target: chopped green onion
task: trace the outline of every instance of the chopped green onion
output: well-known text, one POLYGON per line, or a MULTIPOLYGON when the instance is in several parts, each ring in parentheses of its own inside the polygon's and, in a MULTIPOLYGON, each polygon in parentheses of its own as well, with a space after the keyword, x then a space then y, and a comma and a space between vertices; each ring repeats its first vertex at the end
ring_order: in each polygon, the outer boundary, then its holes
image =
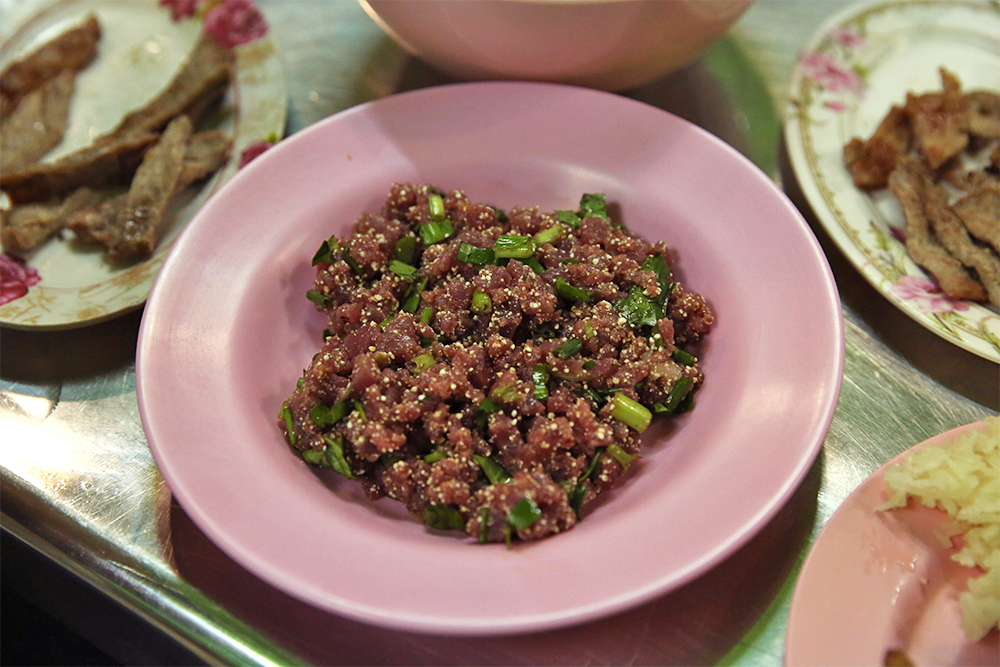
POLYGON ((361 275, 362 271, 360 266, 357 262, 351 255, 348 248, 344 247, 342 251, 342 256, 344 260, 352 270, 355 275, 361 275))
POLYGON ((324 436, 325 445, 321 450, 311 449, 302 452, 303 459, 311 465, 319 467, 330 468, 347 478, 354 478, 344 456, 341 436, 332 437, 324 436))
POLYGON ((486 398, 476 407, 474 414, 474 419, 479 430, 486 430, 488 423, 489 415, 499 411, 503 408, 490 398, 486 398))
POLYGON ((292 446, 297 443, 297 436, 293 429, 293 420, 287 401, 282 406, 278 416, 283 419, 285 424, 289 442, 292 446))
POLYGON ((331 236, 329 240, 324 240, 315 254, 312 260, 312 265, 315 266, 320 263, 332 263, 335 261, 334 252, 339 249, 339 245, 335 236, 331 236))
POLYGON ((501 235, 496 240, 494 246, 495 258, 526 258, 532 256, 536 249, 536 244, 530 237, 517 235, 501 235))
POLYGON ((563 266, 570 265, 581 264, 582 260, 575 258, 571 258, 564 259, 561 263, 563 266))
POLYGON ((478 536, 478 544, 485 544, 488 538, 489 526, 490 510, 489 506, 483 506, 480 510, 480 516, 481 524, 478 536))
POLYGON ((538 245, 553 244, 563 238, 565 234, 564 228, 560 225, 553 225, 553 226, 539 232, 534 236, 534 240, 538 245))
POLYGON ((412 264, 415 257, 416 247, 416 239, 412 236, 403 236, 398 239, 395 244, 396 254, 396 259, 405 264, 412 264))
POLYGON ((606 448, 598 448, 584 473, 579 476, 574 487, 568 494, 569 503, 579 519, 580 512, 585 494, 586 489, 585 482, 592 476, 596 469, 600 459, 606 448))
POLYGON ((418 374, 434 365, 437 362, 429 351, 412 358, 415 365, 415 369, 418 374))
POLYGON ((445 458, 446 455, 443 449, 435 449, 435 450, 424 456, 423 459, 427 464, 432 464, 445 458))
POLYGON ((533 366, 532 379, 534 386, 533 397, 540 401, 546 400, 549 396, 549 392, 547 387, 547 383, 549 378, 549 367, 544 364, 537 364, 533 366))
POLYGON ((631 463, 641 457, 628 453, 618 445, 613 443, 607 447, 607 451, 621 466, 623 470, 627 470, 631 463))
POLYGON ((429 306, 425 306, 421 312, 420 320, 422 324, 428 325, 432 322, 434 315, 434 309, 429 306))
POLYGON ((472 458, 481 468, 489 481, 493 484, 510 482, 512 478, 503 467, 492 459, 478 454, 473 454, 472 458))
POLYGON ((361 423, 367 423, 368 420, 360 400, 354 398, 353 405, 356 411, 358 412, 361 423))
POLYGON ((425 508, 421 517, 422 522, 429 527, 438 530, 464 530, 465 524, 460 512, 455 508, 446 505, 430 504, 425 508))
POLYGON ((466 262, 471 264, 482 265, 492 264, 495 260, 495 254, 493 249, 487 248, 480 248, 461 241, 457 255, 458 261, 466 262))
POLYGON ((397 260, 392 260, 388 268, 392 272, 405 279, 411 279, 417 275, 418 271, 415 267, 397 260))
POLYGON ((532 257, 522 258, 518 260, 528 266, 536 275, 540 275, 544 272, 545 268, 537 258, 533 256, 532 257))
POLYGON ((662 307, 665 306, 666 302, 674 288, 671 269, 662 254, 658 253, 647 257, 644 261, 640 268, 644 270, 652 271, 656 276, 660 289, 658 294, 655 298, 656 303, 662 307))
POLYGON ((583 346, 580 338, 576 337, 573 337, 566 341, 552 352, 560 358, 567 358, 580 352, 583 346))
POLYGON ((420 226, 419 231, 422 239, 425 245, 431 245, 442 241, 450 237, 455 233, 450 220, 444 219, 442 220, 433 220, 420 226))
POLYGON ((434 193, 430 193, 428 198, 429 214, 430 221, 440 221, 444 219, 446 215, 443 198, 440 194, 434 193))
POLYGON ((619 313, 628 323, 633 328, 638 328, 642 326, 654 326, 663 316, 662 310, 654 301, 647 296, 641 287, 633 285, 630 290, 629 294, 616 302, 615 306, 619 313))
POLYGON ((306 293, 306 297, 315 304, 321 308, 328 308, 332 303, 331 297, 314 289, 309 289, 306 293))
POLYGON ((428 278, 424 277, 419 282, 411 284, 404 295, 401 308, 404 312, 415 313, 420 305, 420 296, 428 283, 428 278))
POLYGON ((387 326, 395 319, 395 315, 390 315, 383 320, 379 324, 380 329, 384 330, 386 326, 387 326))
POLYGON ((693 379, 683 375, 674 385, 668 395, 666 402, 663 404, 658 404, 656 407, 658 413, 668 414, 677 410, 681 402, 688 393, 689 389, 693 383, 693 379))
POLYGON ((473 294, 470 307, 470 311, 477 313, 488 313, 492 311, 492 301, 489 295, 477 288, 476 288, 473 294))
POLYGON ((588 217, 593 216, 608 219, 606 196, 601 193, 595 193, 591 194, 584 194, 581 199, 579 213, 580 217, 588 217))
POLYGON ((309 415, 310 420, 318 427, 325 427, 336 423, 346 415, 349 409, 345 401, 340 401, 331 406, 327 407, 324 403, 319 403, 310 410, 309 415))
POLYGON ((676 348, 670 357, 676 362, 686 366, 694 366, 698 361, 697 357, 681 349, 676 348))
POLYGON ((640 433, 644 432, 648 427, 652 418, 652 414, 649 409, 619 391, 612 397, 611 401, 613 405, 611 416, 631 427, 640 433))
POLYGON ((516 530, 523 530, 531 526, 541 517, 542 513, 536 502, 529 497, 524 497, 512 508, 508 514, 507 519, 508 523, 516 530))
POLYGON ((590 302, 594 299, 592 293, 585 289, 574 286, 566 282, 563 278, 560 277, 555 280, 555 288, 558 294, 574 302, 581 301, 590 302))
POLYGON ((516 384, 510 384, 494 390, 492 393, 494 397, 504 403, 510 403, 519 400, 523 397, 516 384))
POLYGON ((567 210, 556 210, 554 212, 559 221, 574 229, 579 228, 581 221, 580 217, 576 212, 567 210))

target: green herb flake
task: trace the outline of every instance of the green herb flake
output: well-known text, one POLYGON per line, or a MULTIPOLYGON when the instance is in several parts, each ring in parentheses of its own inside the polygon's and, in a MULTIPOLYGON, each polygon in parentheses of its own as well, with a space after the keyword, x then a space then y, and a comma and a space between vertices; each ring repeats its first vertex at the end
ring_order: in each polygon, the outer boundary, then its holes
POLYGON ((403 236, 398 239, 395 244, 396 254, 396 259, 405 264, 412 265, 415 258, 416 248, 416 239, 412 236, 403 236))
POLYGON ((655 298, 656 303, 661 307, 665 307, 667 301, 674 288, 671 269, 662 254, 657 253, 647 257, 644 261, 640 268, 643 270, 652 271, 656 276, 659 286, 659 292, 655 298))
POLYGON ((297 436, 295 433, 293 427, 294 423, 287 401, 282 406, 279 416, 285 423, 288 440, 291 445, 297 444, 297 436))
POLYGON ((567 210, 556 210, 554 213, 559 221, 574 229, 579 228, 581 221, 580 217, 576 212, 567 210))
POLYGON ((432 529, 441 530, 464 530, 465 522, 460 512, 455 508, 446 505, 436 504, 430 504, 424 510, 420 518, 423 523, 432 529))
POLYGON ((639 456, 628 453, 617 444, 612 444, 607 447, 606 451, 619 463, 623 470, 627 470, 631 463, 640 458, 639 456))
POLYGON ((518 531, 525 530, 541 518, 542 514, 541 510, 535 501, 529 497, 524 497, 511 509, 507 516, 507 520, 511 527, 518 531))
POLYGON ((470 310, 475 313, 479 313, 479 314, 492 312, 493 303, 489 295, 476 287, 471 300, 470 310))
POLYGON ((620 315, 624 318, 633 329, 639 328, 643 326, 655 326, 658 321, 663 318, 663 312, 656 302, 649 298, 641 287, 633 285, 630 290, 629 294, 616 302, 615 306, 620 315))
POLYGON ((582 350, 583 344, 581 339, 577 337, 572 337, 567 340, 552 352, 559 357, 565 359, 578 353, 582 350))
POLYGON ((413 279, 418 274, 418 270, 414 267, 408 264, 406 264, 398 260, 392 260, 388 268, 393 273, 407 280, 413 279))
POLYGON ((557 277, 555 283, 555 289, 558 294, 573 302, 589 302, 593 301, 593 296, 591 292, 585 289, 574 286, 565 281, 562 277, 557 277))
POLYGON ((331 236, 328 240, 323 241, 319 248, 312 259, 312 265, 315 266, 321 263, 325 263, 329 264, 334 262, 336 258, 334 253, 339 249, 339 244, 335 236, 331 236))
POLYGON ((321 449, 310 449, 302 452, 303 459, 312 466, 332 469, 346 478, 354 478, 344 456, 343 446, 341 437, 324 436, 325 446, 321 449))
POLYGON ((549 395, 547 384, 549 377, 549 367, 544 364, 537 364, 533 366, 532 379, 534 386, 533 396, 536 400, 543 401, 548 399, 549 395))
POLYGON ((581 197, 579 213, 580 217, 598 217, 608 220, 606 195, 602 193, 593 193, 591 194, 585 194, 581 197))
POLYGON ((484 265, 493 264, 496 258, 494 250, 490 248, 480 248, 461 241, 457 255, 457 260, 476 265, 484 265))
POLYGON ((328 308, 332 303, 331 297, 314 289, 309 289, 306 293, 306 297, 317 306, 321 308, 328 308))
POLYGON ((419 231, 424 244, 429 246, 442 241, 454 235, 454 229, 451 222, 446 219, 441 220, 433 220, 420 226, 419 231))
POLYGON ((697 357, 681 349, 675 349, 671 355, 672 360, 685 366, 693 366, 698 363, 697 357))
POLYGON ((512 478, 502 466, 492 459, 478 454, 473 454, 472 458, 479 466, 483 471, 489 481, 493 484, 510 482, 512 478))

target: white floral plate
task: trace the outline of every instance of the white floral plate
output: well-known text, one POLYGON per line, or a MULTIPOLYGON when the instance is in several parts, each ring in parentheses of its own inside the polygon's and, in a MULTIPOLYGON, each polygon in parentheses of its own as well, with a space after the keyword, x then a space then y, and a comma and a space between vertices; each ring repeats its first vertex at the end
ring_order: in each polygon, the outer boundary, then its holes
MULTIPOLYGON (((155 254, 147 261, 124 266, 108 264, 99 250, 74 242, 71 234, 52 239, 21 261, 3 256, 3 293, 0 297, 0 325, 25 329, 63 329, 95 323, 142 306, 174 238, 208 197, 236 172, 241 152, 252 143, 280 138, 284 131, 287 98, 280 59, 269 33, 236 47, 237 76, 214 125, 234 135, 234 145, 229 162, 196 193, 180 203, 155 254)), ((124 114, 160 92, 180 66, 203 28, 201 20, 195 17, 172 21, 170 11, 153 0, 63 0, 34 3, 37 8, 0 48, 0 67, 82 20, 87 13, 93 12, 103 26, 97 57, 78 77, 66 138, 44 159, 51 159, 90 142, 93 137, 112 128, 124 114)), ((24 10, 20 0, 7 10, 24 10)))
POLYGON ((951 299, 942 293, 936 282, 906 256, 904 245, 893 236, 893 230, 904 227, 902 212, 888 190, 868 195, 855 187, 843 163, 843 147, 853 136, 868 138, 893 104, 904 103, 907 91, 941 90, 939 67, 944 66, 959 76, 964 88, 1000 88, 1000 5, 982 0, 879 0, 852 6, 825 23, 806 46, 792 77, 785 117, 785 137, 792 166, 805 195, 822 224, 840 249, 873 286, 913 319, 949 341, 984 358, 1000 363, 1000 318, 995 309, 972 302, 951 299))

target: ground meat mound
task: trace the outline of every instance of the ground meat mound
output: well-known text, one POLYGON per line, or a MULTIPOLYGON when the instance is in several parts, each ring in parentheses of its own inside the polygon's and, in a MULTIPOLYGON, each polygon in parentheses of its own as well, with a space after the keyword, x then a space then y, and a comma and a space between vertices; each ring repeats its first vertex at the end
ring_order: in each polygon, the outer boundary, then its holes
POLYGON ((349 238, 324 240, 312 261, 318 274, 307 296, 328 319, 323 344, 279 413, 278 424, 292 448, 309 464, 329 468, 360 482, 371 499, 387 496, 404 503, 411 513, 432 528, 462 530, 481 542, 539 539, 572 528, 595 498, 614 485, 639 455, 639 437, 653 418, 689 410, 704 377, 693 351, 712 326, 713 316, 704 298, 673 280, 664 243, 650 244, 608 217, 604 195, 584 195, 577 211, 542 212, 536 207, 504 210, 471 201, 462 191, 443 192, 427 185, 395 184, 380 214, 361 213, 349 238))

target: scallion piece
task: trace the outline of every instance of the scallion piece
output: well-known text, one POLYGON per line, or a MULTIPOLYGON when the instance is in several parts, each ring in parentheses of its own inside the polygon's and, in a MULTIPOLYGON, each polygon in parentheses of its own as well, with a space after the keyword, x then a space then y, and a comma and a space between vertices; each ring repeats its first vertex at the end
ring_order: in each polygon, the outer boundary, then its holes
POLYGON ((590 302, 594 299, 592 293, 585 289, 574 286, 566 282, 563 278, 560 277, 555 280, 555 288, 557 293, 571 301, 578 302, 576 301, 590 302))
POLYGON ((588 217, 592 216, 599 217, 604 219, 608 219, 606 195, 602 193, 594 193, 590 194, 585 194, 581 196, 579 213, 580 217, 588 217))
POLYGON ((553 244, 563 238, 565 234, 564 228, 560 225, 553 225, 553 226, 543 230, 534 235, 534 240, 538 245, 549 244, 553 244))
POLYGON ((580 352, 583 346, 580 338, 577 337, 573 337, 566 341, 552 352, 560 358, 567 358, 580 352))
POLYGON ((537 364, 533 366, 532 379, 534 386, 533 397, 540 401, 548 400, 549 392, 547 387, 547 383, 549 378, 549 367, 544 364, 537 364))
POLYGON ((420 305, 420 296, 428 283, 428 278, 424 277, 419 282, 411 284, 404 295, 401 305, 401 308, 404 312, 415 313, 420 305))
POLYGON ((536 249, 535 241, 529 237, 517 235, 501 235, 496 240, 494 246, 494 251, 496 259, 505 258, 515 258, 520 259, 529 257, 533 255, 536 249))
POLYGON ((434 309, 429 306, 425 306, 421 312, 420 320, 422 324, 428 325, 432 322, 434 315, 434 309))
POLYGON ((516 530, 523 530, 531 526, 541 517, 542 513, 536 502, 529 497, 523 497, 509 512, 507 518, 508 523, 516 530))
POLYGON ((522 394, 515 384, 509 384, 494 390, 492 393, 496 399, 504 403, 512 403, 523 398, 522 394))
POLYGON ((413 358, 415 369, 418 374, 434 365, 436 362, 433 356, 429 351, 413 358))
POLYGON ((427 464, 432 464, 445 458, 446 455, 443 449, 435 449, 435 450, 424 456, 423 459, 427 464))
POLYGON ((694 366, 698 361, 697 357, 681 349, 676 348, 671 355, 671 358, 678 363, 687 366, 694 366))
POLYGON ((488 294, 476 288, 473 294, 471 301, 470 310, 476 313, 488 313, 492 312, 492 300, 488 294))
POLYGON ((684 376, 677 380, 669 393, 665 403, 657 407, 657 412, 667 414, 675 411, 688 393, 690 388, 693 383, 693 378, 684 376))
POLYGON ((486 398, 476 407, 474 414, 474 419, 478 428, 485 431, 487 427, 490 414, 500 411, 502 407, 490 398, 486 398))
POLYGON ((312 259, 312 265, 315 266, 320 263, 333 263, 335 260, 334 252, 339 249, 339 245, 335 236, 331 236, 330 239, 323 241, 319 248, 312 259))
POLYGON ((492 459, 478 454, 473 454, 472 458, 481 468, 489 481, 494 484, 511 482, 512 478, 502 466, 492 459))
POLYGON ((353 405, 355 410, 359 415, 361 423, 367 423, 367 417, 360 400, 354 398, 353 405))
POLYGON ((357 262, 351 255, 348 248, 342 248, 342 256, 344 260, 352 270, 354 274, 360 276, 362 273, 360 265, 357 262))
POLYGON ((306 297, 315 304, 321 308, 326 308, 331 305, 332 301, 331 297, 314 289, 311 289, 306 291, 306 297))
POLYGON ((480 510, 480 519, 481 523, 478 538, 478 543, 483 544, 487 542, 489 531, 489 526, 490 510, 489 506, 483 505, 480 510))
POLYGON ((321 450, 311 449, 302 452, 302 457, 307 463, 319 467, 329 468, 348 478, 354 478, 344 456, 342 440, 340 436, 333 437, 324 436, 325 445, 321 450))
POLYGON ((580 217, 576 212, 567 210, 556 210, 554 212, 559 221, 574 229, 579 228, 581 221, 580 217))
POLYGON ((464 530, 465 524, 460 512, 455 508, 446 505, 434 504, 429 504, 425 508, 421 517, 422 522, 429 527, 438 530, 464 530))
POLYGON ((627 470, 631 463, 641 457, 628 453, 618 445, 613 443, 607 447, 607 451, 619 464, 623 470, 627 470))
POLYGON ((439 194, 435 193, 430 193, 428 198, 429 214, 430 221, 440 221, 444 219, 446 215, 443 197, 439 194))
POLYGON ((289 442, 292 445, 297 444, 297 436, 293 429, 293 420, 287 401, 282 406, 278 416, 284 421, 289 442))
POLYGON ((335 424, 343 418, 349 410, 347 405, 344 401, 340 401, 331 406, 327 406, 323 403, 319 403, 310 410, 309 415, 310 420, 318 427, 323 427, 335 424))
POLYGON ((538 259, 537 257, 531 256, 533 257, 522 258, 518 260, 528 266, 536 275, 540 275, 544 272, 545 268, 538 259))
POLYGON ((471 264, 480 265, 492 264, 495 260, 495 254, 493 249, 487 248, 480 248, 464 242, 460 243, 457 255, 458 261, 466 262, 471 264))
POLYGON ((442 220, 433 220, 420 226, 419 231, 422 239, 425 245, 432 245, 442 241, 450 237, 455 233, 450 220, 444 219, 442 220))
POLYGON ((652 418, 652 414, 649 409, 619 391, 611 398, 612 406, 611 416, 626 424, 640 433, 644 432, 648 427, 652 418))
POLYGON ((568 493, 569 504, 579 519, 586 488, 585 482, 593 475, 604 452, 606 448, 598 448, 584 473, 579 476, 574 487, 568 493))
POLYGON ((664 307, 674 287, 671 269, 662 254, 657 253, 647 257, 644 261, 640 268, 644 270, 652 271, 656 276, 659 286, 659 292, 655 299, 656 303, 662 307, 664 307))
POLYGON ((415 257, 416 247, 416 239, 412 236, 403 236, 398 239, 395 244, 396 254, 396 259, 405 264, 412 265, 415 257))
POLYGON ((397 260, 392 260, 388 268, 392 272, 405 279, 412 279, 417 275, 418 271, 415 267, 397 260))

